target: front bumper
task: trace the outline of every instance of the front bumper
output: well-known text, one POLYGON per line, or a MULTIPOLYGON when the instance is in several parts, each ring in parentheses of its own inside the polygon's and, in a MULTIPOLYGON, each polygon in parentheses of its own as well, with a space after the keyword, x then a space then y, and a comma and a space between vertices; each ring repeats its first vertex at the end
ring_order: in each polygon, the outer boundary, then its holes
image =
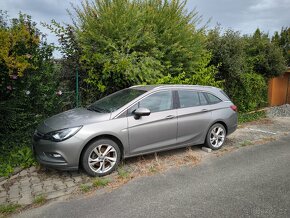
POLYGON ((37 139, 33 138, 32 143, 32 148, 37 160, 40 164, 45 166, 51 168, 62 170, 77 170, 79 167, 79 163, 82 146, 83 140, 82 140, 75 136, 61 142, 55 142, 47 140, 41 139, 37 139))

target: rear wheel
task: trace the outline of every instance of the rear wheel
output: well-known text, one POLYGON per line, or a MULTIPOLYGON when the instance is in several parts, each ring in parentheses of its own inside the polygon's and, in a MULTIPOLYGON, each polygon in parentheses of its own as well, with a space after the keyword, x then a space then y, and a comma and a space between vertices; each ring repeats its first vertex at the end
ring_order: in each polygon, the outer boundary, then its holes
POLYGON ((82 165, 85 171, 91 176, 104 176, 109 174, 115 170, 118 165, 119 164, 121 155, 119 146, 113 141, 109 139, 100 139, 91 143, 85 150, 82 157, 82 165))
POLYGON ((225 141, 226 135, 226 131, 225 127, 221 124, 219 123, 217 123, 212 126, 211 127, 208 132, 207 135, 205 143, 206 146, 214 150, 216 150, 220 149, 223 145, 225 141))

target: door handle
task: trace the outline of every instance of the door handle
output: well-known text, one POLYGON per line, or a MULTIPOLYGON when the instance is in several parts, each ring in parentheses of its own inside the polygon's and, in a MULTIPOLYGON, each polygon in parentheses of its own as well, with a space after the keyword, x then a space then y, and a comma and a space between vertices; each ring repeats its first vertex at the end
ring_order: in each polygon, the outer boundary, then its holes
POLYGON ((172 119, 176 117, 173 115, 169 115, 164 118, 168 119, 172 119))

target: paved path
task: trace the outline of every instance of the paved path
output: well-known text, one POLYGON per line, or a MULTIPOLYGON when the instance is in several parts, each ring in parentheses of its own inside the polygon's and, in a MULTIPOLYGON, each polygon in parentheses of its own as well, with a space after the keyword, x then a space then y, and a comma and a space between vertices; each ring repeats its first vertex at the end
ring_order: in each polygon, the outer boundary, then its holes
MULTIPOLYGON (((83 184, 91 183, 92 179, 83 173, 73 172, 45 171, 41 169, 39 170, 32 166, 30 169, 24 170, 16 174, 8 179, 0 180, 0 204, 17 203, 23 205, 28 205, 32 203, 36 196, 43 195, 46 199, 65 198, 69 197, 73 194, 78 193, 80 185, 83 184)), ((192 151, 202 157, 219 155, 232 149, 235 149, 242 146, 246 146, 257 142, 262 143, 274 140, 290 132, 290 118, 278 118, 274 119, 268 119, 244 125, 228 138, 223 149, 217 152, 209 154, 201 151, 198 146, 192 151)), ((170 164, 173 166, 177 164, 186 162, 185 160, 187 149, 178 149, 170 152, 164 152, 158 156, 163 155, 164 158, 159 160, 158 164, 170 164)), ((137 171, 141 168, 148 167, 147 171, 151 166, 149 161, 149 167, 145 166, 144 159, 156 161, 154 155, 148 155, 143 158, 132 158, 126 161, 124 166, 133 171, 137 171)), ((114 178, 114 175, 108 175, 109 179, 114 178)), ((168 167, 164 167, 163 169, 168 169, 168 167)))
POLYGON ((290 135, 273 142, 263 145, 245 147, 219 157, 212 157, 194 167, 186 167, 179 169, 173 169, 163 174, 137 179, 110 193, 100 194, 92 197, 76 200, 51 204, 44 207, 31 210, 19 215, 20 217, 108 217, 112 218, 119 217, 193 217, 290 217, 290 135))

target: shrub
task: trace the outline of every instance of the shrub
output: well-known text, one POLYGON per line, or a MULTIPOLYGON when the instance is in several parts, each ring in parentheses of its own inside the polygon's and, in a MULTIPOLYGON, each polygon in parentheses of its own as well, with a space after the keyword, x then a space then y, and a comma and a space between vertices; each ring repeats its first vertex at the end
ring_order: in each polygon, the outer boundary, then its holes
POLYGON ((265 80, 261 75, 254 73, 245 73, 240 76, 240 80, 236 81, 233 82, 235 82, 235 86, 236 87, 231 90, 231 95, 232 99, 237 106, 238 106, 239 110, 243 112, 248 111, 254 110, 254 109, 265 106, 267 103, 267 84, 265 80))
POLYGON ((196 70, 194 73, 188 73, 184 72, 177 75, 178 76, 173 76, 169 74, 155 81, 156 84, 183 84, 200 85, 213 86, 221 88, 223 88, 224 81, 222 80, 217 80, 216 77, 218 72, 216 67, 212 65, 209 65, 211 58, 211 53, 206 53, 208 54, 204 54, 200 61, 196 70))

